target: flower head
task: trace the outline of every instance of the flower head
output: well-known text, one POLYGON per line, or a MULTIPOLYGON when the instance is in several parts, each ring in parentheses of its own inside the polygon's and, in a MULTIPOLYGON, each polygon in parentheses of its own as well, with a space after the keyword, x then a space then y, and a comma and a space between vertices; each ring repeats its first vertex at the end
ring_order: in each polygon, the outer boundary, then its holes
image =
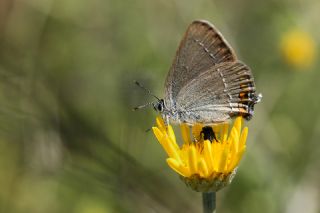
POLYGON ((284 58, 287 63, 292 66, 298 68, 304 68, 308 67, 314 62, 316 45, 311 35, 301 30, 293 30, 288 32, 282 36, 281 45, 281 50, 284 58))
POLYGON ((152 128, 156 137, 168 155, 167 162, 172 169, 179 174, 181 178, 188 186, 197 191, 205 192, 216 191, 231 183, 239 163, 245 150, 248 131, 248 127, 241 128, 242 122, 242 117, 240 116, 235 119, 233 126, 229 133, 229 124, 225 123, 211 126, 216 136, 217 141, 215 140, 211 141, 203 139, 202 134, 203 124, 196 124, 192 127, 190 127, 185 124, 180 124, 183 141, 183 144, 179 146, 177 142, 173 129, 171 125, 166 126, 160 116, 156 120, 157 126, 152 128))

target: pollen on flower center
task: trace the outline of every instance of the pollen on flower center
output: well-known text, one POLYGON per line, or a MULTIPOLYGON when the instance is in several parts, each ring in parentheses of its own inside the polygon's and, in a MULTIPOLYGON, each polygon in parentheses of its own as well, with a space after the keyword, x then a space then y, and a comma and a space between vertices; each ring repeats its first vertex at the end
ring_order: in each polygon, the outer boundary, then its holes
POLYGON ((217 140, 212 140, 212 142, 208 140, 204 140, 203 134, 203 125, 199 124, 195 124, 192 128, 185 124, 181 124, 181 131, 183 142, 180 146, 176 141, 176 138, 173 129, 171 125, 166 126, 160 116, 156 120, 157 126, 152 128, 156 137, 168 155, 167 162, 172 169, 179 174, 186 184, 198 191, 217 191, 231 181, 234 174, 244 152, 246 147, 246 140, 248 132, 248 127, 241 128, 242 119, 241 115, 235 119, 233 126, 229 132, 229 124, 219 124, 211 126, 217 140))

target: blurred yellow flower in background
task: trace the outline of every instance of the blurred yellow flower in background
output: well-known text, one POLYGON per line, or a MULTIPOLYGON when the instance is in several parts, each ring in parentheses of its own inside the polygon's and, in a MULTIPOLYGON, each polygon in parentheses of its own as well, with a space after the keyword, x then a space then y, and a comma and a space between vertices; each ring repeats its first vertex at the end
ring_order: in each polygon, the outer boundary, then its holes
POLYGON ((153 131, 156 137, 168 155, 167 162, 170 167, 181 176, 181 179, 190 187, 196 191, 205 192, 216 191, 231 183, 239 163, 246 148, 246 140, 248 132, 248 127, 241 128, 242 120, 241 116, 235 119, 234 124, 229 134, 229 124, 225 123, 211 126, 215 133, 218 141, 212 140, 214 141, 204 140, 201 136, 203 125, 197 124, 192 127, 190 127, 185 124, 180 125, 183 141, 184 143, 180 146, 177 144, 175 135, 171 125, 166 126, 160 116, 156 118, 157 127, 153 127, 153 131), (191 129, 192 134, 189 133, 191 129), (191 140, 191 134, 193 137, 191 140))
POLYGON ((316 50, 316 45, 314 40, 311 35, 304 31, 297 29, 295 29, 284 34, 281 39, 281 51, 286 62, 288 64, 294 67, 299 69, 311 67, 309 66, 313 64, 315 58, 316 50))

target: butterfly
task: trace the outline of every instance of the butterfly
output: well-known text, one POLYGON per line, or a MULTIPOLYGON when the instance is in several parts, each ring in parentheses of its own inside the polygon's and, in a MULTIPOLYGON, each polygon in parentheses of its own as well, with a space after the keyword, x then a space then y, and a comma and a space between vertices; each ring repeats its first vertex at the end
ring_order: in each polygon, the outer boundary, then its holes
POLYGON ((218 123, 225 122, 236 116, 241 116, 248 120, 252 118, 254 111, 254 105, 261 100, 262 95, 256 93, 254 79, 250 68, 245 64, 237 59, 235 52, 217 29, 207 21, 201 20, 196 20, 190 24, 181 41, 173 62, 165 81, 165 94, 164 98, 152 103, 155 110, 159 112, 167 123, 171 122, 176 124, 185 123, 191 125, 197 123, 201 123, 207 125, 218 123))

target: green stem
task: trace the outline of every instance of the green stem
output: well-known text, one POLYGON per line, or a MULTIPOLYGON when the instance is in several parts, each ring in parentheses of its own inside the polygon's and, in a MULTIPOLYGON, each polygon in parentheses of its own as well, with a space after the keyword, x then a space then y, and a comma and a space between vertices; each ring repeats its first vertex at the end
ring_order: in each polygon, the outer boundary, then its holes
POLYGON ((202 195, 203 211, 203 213, 216 213, 216 192, 203 192, 202 195))

